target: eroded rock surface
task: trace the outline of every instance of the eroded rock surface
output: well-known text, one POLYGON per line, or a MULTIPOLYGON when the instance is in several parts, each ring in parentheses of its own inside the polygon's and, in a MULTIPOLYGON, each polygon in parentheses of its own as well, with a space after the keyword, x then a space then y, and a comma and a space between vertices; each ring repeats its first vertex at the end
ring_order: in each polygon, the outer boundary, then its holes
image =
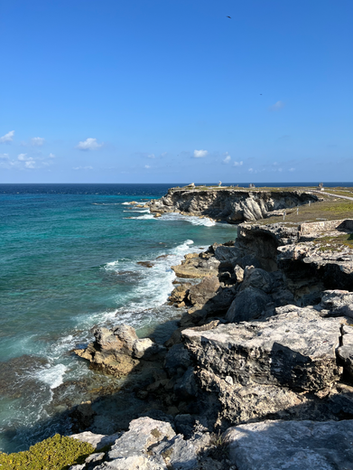
POLYGON ((224 438, 229 442, 231 460, 238 470, 346 470, 353 468, 353 421, 340 421, 319 422, 307 421, 268 421, 237 426, 228 430, 224 438))

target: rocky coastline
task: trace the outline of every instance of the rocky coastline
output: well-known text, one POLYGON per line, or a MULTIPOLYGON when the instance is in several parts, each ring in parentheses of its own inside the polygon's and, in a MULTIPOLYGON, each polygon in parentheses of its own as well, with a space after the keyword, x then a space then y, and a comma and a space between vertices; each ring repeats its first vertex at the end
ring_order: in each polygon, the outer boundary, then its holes
MULTIPOLYGON (((179 326, 164 345, 155 344, 150 338, 139 338, 129 325, 117 325, 114 329, 99 328, 94 331, 95 340, 87 348, 74 351, 81 357, 90 361, 91 367, 118 377, 127 376, 136 378, 128 391, 146 403, 146 410, 132 417, 128 427, 110 435, 99 435, 86 430, 72 437, 91 443, 97 450, 83 464, 72 466, 70 470, 137 469, 160 470, 164 469, 261 470, 297 469, 332 470, 353 468, 353 243, 353 220, 343 219, 316 222, 261 224, 254 223, 270 212, 313 202, 317 196, 306 193, 290 196, 280 193, 266 197, 247 191, 241 202, 241 220, 253 220, 239 224, 237 238, 221 245, 213 244, 205 252, 188 254, 180 265, 172 267, 176 274, 176 286, 168 300, 180 310, 179 326)), ((200 216, 206 215, 233 223, 238 220, 225 201, 235 189, 218 192, 206 205, 203 192, 186 197, 178 190, 170 192, 163 200, 149 203, 152 212, 159 214, 173 210, 200 216), (187 210, 184 204, 186 200, 190 202, 187 210)), ((89 404, 82 413, 89 414, 89 404)))

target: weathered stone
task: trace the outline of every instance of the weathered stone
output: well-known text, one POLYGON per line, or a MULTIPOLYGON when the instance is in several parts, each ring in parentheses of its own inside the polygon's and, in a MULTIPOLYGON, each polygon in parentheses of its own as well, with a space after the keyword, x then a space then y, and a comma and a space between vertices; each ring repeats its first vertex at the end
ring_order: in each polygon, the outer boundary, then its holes
POLYGON ((197 455, 194 448, 193 444, 189 441, 185 441, 181 435, 177 435, 170 440, 166 442, 162 442, 160 445, 153 449, 154 454, 158 454, 162 455, 168 467, 174 470, 194 470, 198 469, 197 455))
POLYGON ((132 352, 134 343, 138 338, 134 329, 134 328, 129 325, 123 324, 121 324, 114 328, 113 331, 115 336, 120 339, 124 345, 125 348, 132 352))
POLYGON ((244 271, 244 277, 243 282, 240 288, 241 291, 249 287, 252 287, 263 291, 266 293, 270 293, 273 287, 273 283, 271 275, 266 271, 260 268, 256 268, 253 266, 247 266, 244 271))
POLYGON ((344 363, 344 368, 352 378, 353 376, 353 326, 343 325, 342 328, 342 346, 338 347, 337 353, 344 363))
POLYGON ((216 292, 219 288, 220 284, 217 276, 207 276, 202 279, 201 282, 189 288, 188 298, 189 302, 193 305, 203 306, 209 300, 214 297, 216 292))
POLYGON ((197 396, 197 386, 195 380, 194 371, 193 367, 189 367, 180 379, 179 378, 174 387, 174 390, 177 395, 187 399, 193 397, 197 396))
POLYGON ((251 191, 232 188, 199 190, 190 188, 171 188, 165 196, 158 200, 152 200, 147 204, 150 208, 151 212, 179 212, 190 215, 207 216, 219 220, 224 220, 230 223, 238 223, 245 220, 253 221, 265 217, 269 212, 299 205, 318 200, 317 196, 307 192, 301 191, 269 191, 253 190, 251 191))
POLYGON ((72 435, 70 437, 74 438, 81 441, 81 442, 85 442, 91 444, 94 448, 98 450, 102 448, 113 444, 122 434, 121 432, 111 435, 95 434, 90 431, 86 431, 81 433, 72 435))
POLYGON ((241 282, 243 281, 244 275, 244 269, 242 268, 238 265, 236 265, 234 269, 235 279, 236 277, 236 282, 240 283, 241 282))
POLYGON ((214 275, 218 275, 218 270, 220 262, 216 258, 212 257, 208 259, 204 259, 198 256, 190 259, 186 259, 179 265, 171 267, 177 276, 183 278, 202 278, 206 276, 214 275))
POLYGON ((321 307, 330 311, 330 315, 335 315, 339 316, 342 315, 350 317, 353 317, 353 293, 345 290, 328 290, 324 291, 322 296, 321 303, 321 307))
POLYGON ((171 302, 175 303, 179 303, 184 302, 187 296, 191 284, 187 283, 179 285, 175 288, 174 288, 168 299, 171 302))
POLYGON ((271 297, 261 290, 253 287, 247 287, 240 291, 236 296, 229 308, 226 315, 226 320, 233 323, 242 321, 246 321, 260 317, 270 305, 272 301, 271 297))
MULTIPOLYGON (((168 440, 176 436, 169 422, 154 420, 148 417, 143 417, 130 422, 129 430, 116 440, 112 448, 108 453, 108 458, 114 461, 114 466, 107 468, 136 470, 140 468, 149 468, 140 465, 147 465, 149 459, 147 452, 151 446, 153 446, 166 439, 168 440)), ((161 464, 164 464, 162 459, 161 464)), ((166 468, 162 466, 159 468, 166 468)))
POLYGON ((124 345, 122 341, 110 330, 101 326, 94 331, 94 335, 96 339, 96 342, 100 350, 118 350, 122 349, 124 345))
POLYGON ((165 360, 165 367, 170 377, 174 376, 180 368, 186 370, 191 364, 190 354, 183 344, 176 344, 171 347, 166 355, 165 360))
POLYGON ((137 339, 133 344, 132 349, 133 357, 140 359, 142 358, 147 360, 159 353, 166 348, 160 346, 147 337, 142 339, 137 339))
POLYGON ((240 425, 230 429, 225 433, 224 438, 229 444, 231 462, 240 470, 301 470, 305 469, 316 470, 341 470, 353 468, 353 421, 332 421, 324 422, 302 421, 264 421, 266 422, 240 425))
POLYGON ((340 378, 342 370, 337 366, 335 351, 339 344, 341 320, 334 318, 323 319, 312 309, 293 306, 276 308, 278 315, 262 322, 245 322, 238 325, 231 324, 221 325, 209 331, 201 332, 189 329, 183 331, 182 336, 187 347, 200 366, 210 370, 222 378, 229 376, 233 378, 234 383, 238 383, 244 386, 253 383, 285 386, 298 390, 319 390, 328 386, 340 378))

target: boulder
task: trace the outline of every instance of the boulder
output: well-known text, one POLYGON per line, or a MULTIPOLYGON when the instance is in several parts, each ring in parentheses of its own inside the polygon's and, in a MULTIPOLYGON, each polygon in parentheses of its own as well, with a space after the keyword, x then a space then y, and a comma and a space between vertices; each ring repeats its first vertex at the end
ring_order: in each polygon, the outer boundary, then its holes
POLYGON ((183 278, 202 278, 206 276, 218 275, 218 270, 220 262, 214 257, 211 257, 204 259, 198 256, 192 258, 186 259, 179 265, 171 267, 177 276, 183 278))
POLYGON ((243 282, 239 290, 243 290, 249 287, 252 287, 263 291, 266 293, 270 293, 273 287, 273 283, 271 275, 266 271, 260 268, 256 268, 253 266, 247 266, 244 271, 244 277, 243 282))
POLYGON ((315 470, 341 470, 353 468, 353 421, 330 421, 326 422, 300 421, 280 421, 268 421, 237 426, 228 430, 223 438, 229 445, 229 458, 238 470, 302 470, 306 469, 315 470))
POLYGON ((227 376, 231 377, 234 384, 248 385, 254 383, 289 387, 295 390, 306 390, 310 391, 319 390, 329 386, 340 378, 342 371, 336 360, 336 350, 339 345, 341 333, 341 320, 337 318, 321 318, 313 308, 301 308, 294 306, 276 308, 277 315, 265 321, 255 322, 244 322, 240 324, 222 324, 211 330, 202 332, 194 329, 186 329, 181 333, 186 346, 199 367, 210 370, 223 379, 227 376))
POLYGON ((220 284, 217 276, 207 276, 202 279, 200 283, 194 285, 189 288, 188 299, 191 305, 196 305, 201 307, 206 304, 207 301, 214 297, 216 292, 219 288, 220 284))
POLYGON ((226 316, 226 321, 234 323, 244 321, 248 321, 252 319, 259 318, 270 306, 272 302, 271 297, 261 290, 250 286, 251 287, 246 287, 238 293, 228 309, 226 316))
POLYGON ((337 352, 338 356, 343 362, 345 370, 352 379, 353 377, 353 326, 343 325, 342 328, 342 345, 338 348, 337 352))
POLYGON ((328 309, 330 311, 330 315, 343 316, 353 317, 353 292, 345 290, 340 290, 337 289, 333 290, 328 290, 324 291, 322 297, 320 306, 324 309, 328 309))

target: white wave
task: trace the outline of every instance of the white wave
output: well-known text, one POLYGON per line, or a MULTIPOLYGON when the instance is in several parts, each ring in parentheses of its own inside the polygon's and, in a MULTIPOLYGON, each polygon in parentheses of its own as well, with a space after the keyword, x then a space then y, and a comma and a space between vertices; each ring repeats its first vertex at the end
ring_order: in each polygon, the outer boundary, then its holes
POLYGON ((110 271, 117 271, 117 267, 119 264, 119 260, 116 260, 105 264, 104 267, 105 270, 110 271))
POLYGON ((123 212, 128 213, 149 213, 150 211, 150 210, 146 208, 144 209, 140 209, 136 208, 138 209, 124 210, 123 211, 123 212))
POLYGON ((187 216, 177 213, 168 213, 170 214, 165 214, 158 220, 166 220, 164 221, 172 220, 170 221, 177 220, 182 220, 190 223, 194 225, 204 226, 209 227, 216 225, 215 221, 206 217, 187 216))
POLYGON ((124 202, 122 203, 120 204, 122 205, 132 205, 131 202, 124 202))
POLYGON ((120 203, 91 203, 94 205, 120 205, 120 203))
POLYGON ((49 385, 50 389, 53 389, 59 386, 63 383, 63 378, 67 369, 66 365, 60 364, 52 366, 48 365, 46 368, 42 369, 36 373, 36 377, 45 384, 49 385))
POLYGON ((154 215, 150 214, 146 214, 142 216, 132 217, 124 218, 127 219, 144 220, 155 219, 154 215))

